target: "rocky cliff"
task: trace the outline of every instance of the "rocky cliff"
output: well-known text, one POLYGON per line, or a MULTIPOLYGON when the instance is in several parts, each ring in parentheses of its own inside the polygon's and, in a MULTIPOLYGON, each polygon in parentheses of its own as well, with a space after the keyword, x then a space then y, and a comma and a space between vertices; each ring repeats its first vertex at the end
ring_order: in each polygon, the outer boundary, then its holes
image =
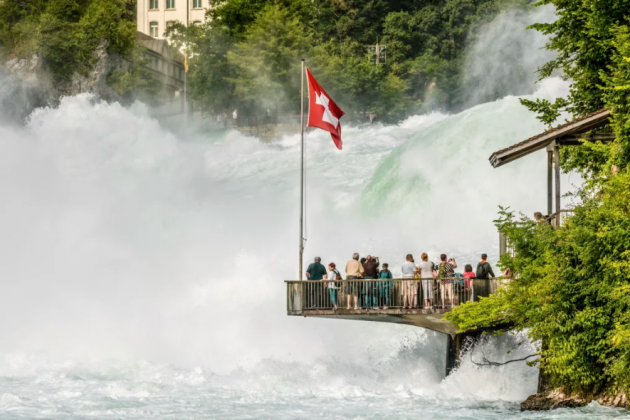
POLYGON ((33 109, 38 107, 54 105, 64 96, 71 96, 83 93, 91 93, 100 98, 107 100, 121 100, 120 96, 107 84, 107 77, 115 69, 125 69, 129 64, 118 55, 107 53, 107 43, 103 41, 94 52, 95 64, 87 74, 74 73, 66 82, 56 82, 46 70, 41 58, 37 54, 28 59, 11 58, 0 64, 0 106, 4 108, 7 117, 17 121, 21 121, 28 116, 33 109))

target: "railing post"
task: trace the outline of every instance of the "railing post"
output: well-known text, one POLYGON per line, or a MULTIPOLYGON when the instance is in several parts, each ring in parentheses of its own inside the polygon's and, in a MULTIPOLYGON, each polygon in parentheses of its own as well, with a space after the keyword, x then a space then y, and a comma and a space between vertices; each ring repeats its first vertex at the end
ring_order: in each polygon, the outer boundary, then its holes
POLYGON ((561 225, 561 201, 560 178, 560 150, 559 146, 557 142, 555 142, 554 147, 554 152, 555 174, 555 196, 556 204, 555 202, 556 214, 556 226, 559 228, 561 225))
POLYGON ((506 235, 502 232, 500 232, 499 235, 499 246, 500 256, 507 254, 507 239, 506 235))

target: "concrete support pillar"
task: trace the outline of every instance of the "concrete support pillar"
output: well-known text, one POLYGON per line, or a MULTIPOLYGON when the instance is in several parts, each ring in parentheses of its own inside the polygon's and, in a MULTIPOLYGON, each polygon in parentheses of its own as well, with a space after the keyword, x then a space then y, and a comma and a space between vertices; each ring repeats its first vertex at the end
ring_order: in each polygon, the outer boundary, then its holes
POLYGON ((551 215, 553 212, 553 172, 554 156, 554 152, 548 149, 547 153, 548 155, 547 188, 547 216, 551 215))
POLYGON ((447 376, 451 374, 454 369, 458 366, 459 358, 457 342, 457 335, 454 339, 449 333, 446 336, 446 368, 445 375, 447 376))

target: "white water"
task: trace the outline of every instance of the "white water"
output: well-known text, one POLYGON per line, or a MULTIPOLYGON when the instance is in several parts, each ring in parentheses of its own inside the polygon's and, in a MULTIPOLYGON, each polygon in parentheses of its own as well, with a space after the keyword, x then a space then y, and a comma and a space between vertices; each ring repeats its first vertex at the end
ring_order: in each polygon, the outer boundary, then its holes
MULTIPOLYGON (((64 99, 59 108, 36 110, 24 127, 9 126, 2 117, 15 109, 0 109, 0 419, 238 418, 243 419, 344 418, 365 419, 412 418, 442 419, 565 418, 610 418, 624 416, 624 412, 595 405, 578 410, 560 410, 542 415, 520 412, 517 404, 536 390, 537 370, 519 362, 498 368, 478 368, 467 356, 458 371, 444 380, 444 337, 416 328, 385 324, 286 317, 284 279, 296 278, 297 238, 298 136, 291 136, 269 145, 234 132, 218 137, 173 134, 148 116, 142 105, 129 110, 81 96, 64 99)), ((545 209, 546 169, 544 151, 494 171, 486 161, 492 152, 540 132, 544 127, 511 96, 450 116, 438 113, 410 118, 397 126, 344 127, 344 152, 337 151, 325 133, 307 134, 308 197, 307 261, 317 255, 342 265, 353 252, 377 254, 397 271, 405 254, 428 252, 433 260, 443 251, 464 263, 474 263, 482 251, 496 255, 497 235, 492 222, 499 204, 530 213, 545 209)), ((470 63, 479 98, 523 81, 506 70, 487 78, 473 59, 470 63)), ((528 343, 508 354, 522 336, 485 343, 483 350, 490 360, 508 360, 532 353, 528 343)), ((553 78, 539 85, 534 96, 548 99, 566 95, 568 84, 553 78)), ((554 11, 538 9, 537 21, 554 11)), ((538 37, 518 45, 537 45, 538 37)), ((524 51, 530 64, 539 60, 524 51)))
MULTIPOLYGON (((24 128, 0 127, 1 263, 0 331, 0 418, 315 418, 487 418, 520 417, 517 403, 536 390, 536 370, 519 363, 496 369, 478 368, 467 359, 457 373, 442 380, 444 343, 438 335, 403 326, 286 317, 283 279, 295 278, 298 139, 292 136, 269 145, 233 132, 220 139, 178 138, 145 115, 141 106, 130 110, 80 97, 66 98, 58 108, 37 110, 24 128)), ((379 254, 397 270, 404 254, 428 251, 433 258, 444 249, 464 263, 475 261, 478 253, 495 248, 496 234, 491 222, 499 203, 531 212, 544 206, 544 156, 537 154, 507 167, 493 171, 486 161, 491 152, 540 131, 541 125, 511 97, 450 117, 439 114, 414 117, 397 126, 345 129, 345 150, 339 153, 323 133, 310 133, 307 138, 309 210, 307 255, 344 263, 352 252, 379 254)), ((530 353, 529 347, 506 356, 511 341, 486 346, 486 354, 497 361, 530 353)), ((541 85, 536 96, 551 98, 567 92, 567 83, 552 78, 541 85)), ((557 417, 616 416, 621 412, 595 406, 578 411, 556 413, 557 417)))

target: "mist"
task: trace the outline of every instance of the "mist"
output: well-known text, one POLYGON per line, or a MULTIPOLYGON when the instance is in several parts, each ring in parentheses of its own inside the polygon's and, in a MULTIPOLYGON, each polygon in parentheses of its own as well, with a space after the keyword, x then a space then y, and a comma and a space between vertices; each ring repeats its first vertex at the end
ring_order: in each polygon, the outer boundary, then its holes
POLYGON ((537 31, 526 27, 535 23, 547 23, 555 21, 555 9, 551 4, 525 10, 521 9, 509 9, 501 13, 490 23, 478 29, 469 39, 471 45, 468 49, 463 72, 464 108, 495 100, 510 95, 524 95, 533 93, 539 77, 537 73, 538 68, 555 57, 555 53, 544 49, 547 40, 546 36, 537 31))

